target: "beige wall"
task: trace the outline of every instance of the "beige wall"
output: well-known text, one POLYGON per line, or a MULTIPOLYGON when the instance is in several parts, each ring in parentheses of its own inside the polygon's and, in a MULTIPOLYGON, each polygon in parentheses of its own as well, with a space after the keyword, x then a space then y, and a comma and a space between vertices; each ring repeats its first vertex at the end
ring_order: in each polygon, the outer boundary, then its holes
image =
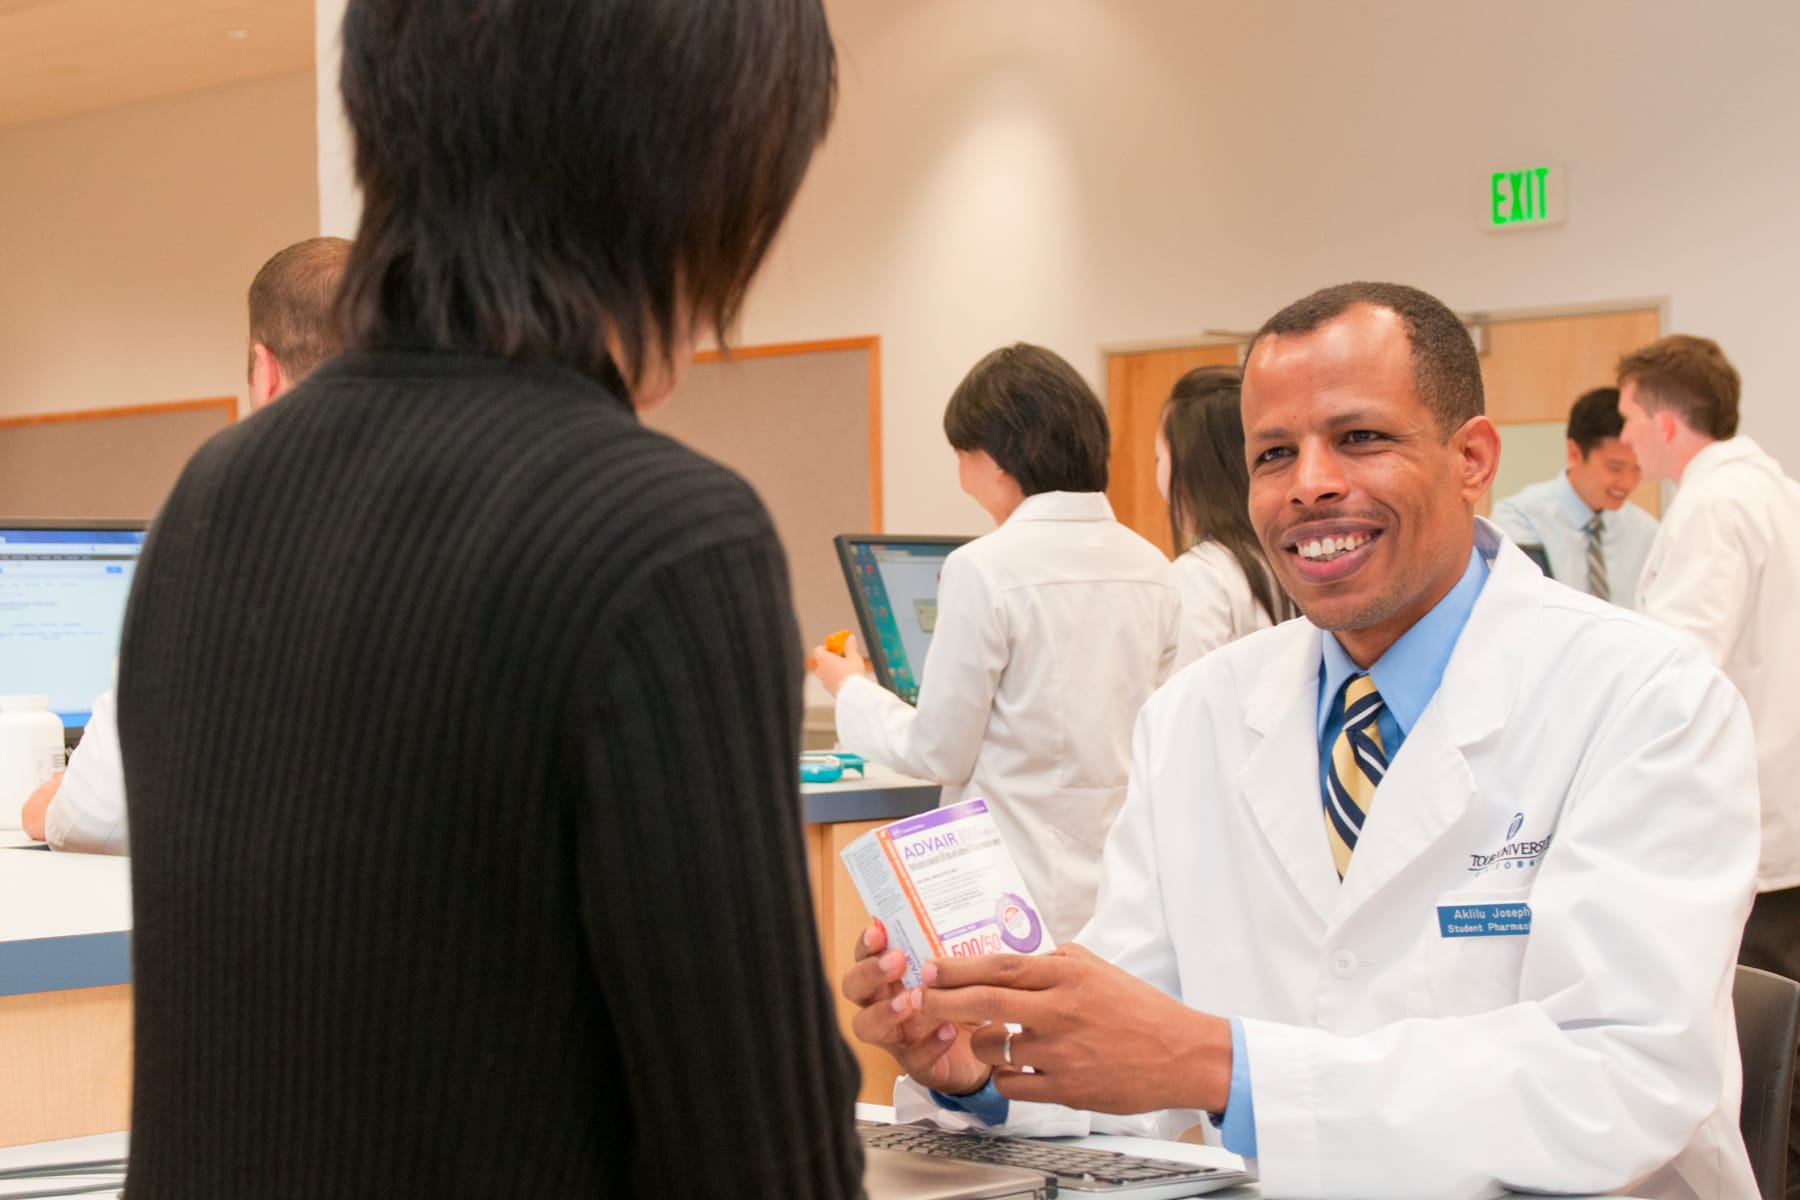
POLYGON ((274 249, 318 232, 314 83, 311 72, 299 72, 122 108, 0 130, 0 416, 120 406, 245 393, 245 292, 255 271, 274 249))
POLYGON ((1414 283, 1469 311, 1666 296, 1672 330, 1715 335, 1744 373, 1744 429, 1800 476, 1800 361, 1792 353, 1790 285, 1800 274, 1791 198, 1800 193, 1800 80, 1790 52, 1800 41, 1800 6, 1789 0, 1739 0, 1733 3, 1523 0, 1502 6, 1401 0, 1346 4, 1301 0, 910 0, 826 0, 842 62, 840 112, 778 249, 747 308, 743 336, 754 342, 872 333, 883 337, 886 519, 890 530, 980 531, 988 522, 957 489, 938 421, 951 388, 983 351, 1020 338, 1061 351, 1099 387, 1101 345, 1255 327, 1281 305, 1325 284, 1367 277, 1414 283), (1567 224, 1555 230, 1484 234, 1475 220, 1487 171, 1556 159, 1570 168, 1567 224))
MULTIPOLYGON (((962 373, 987 349, 1020 338, 1052 346, 1101 385, 1101 346, 1250 327, 1314 287, 1353 278, 1395 279, 1427 288, 1462 310, 1501 309, 1666 297, 1673 329, 1718 336, 1745 376, 1745 429, 1800 475, 1800 361, 1791 356, 1787 283, 1800 275, 1790 198, 1800 192, 1800 77, 1789 61, 1800 36, 1800 6, 1788 0, 1677 2, 1518 0, 1503 7, 1410 0, 1335 5, 1317 0, 826 0, 841 60, 839 116, 746 312, 739 340, 756 343, 874 334, 882 337, 885 520, 889 530, 978 532, 988 519, 960 493, 939 425, 943 404, 962 373), (1568 222, 1558 230, 1483 234, 1475 221, 1486 172, 1550 160, 1569 166, 1568 222)), ((336 184, 326 193, 326 229, 354 225, 354 198, 336 184)), ((317 0, 322 44, 331 44, 343 0, 317 0)), ((322 138, 323 168, 342 181, 345 143, 322 138)), ((335 96, 322 88, 320 129, 337 130, 335 96)))

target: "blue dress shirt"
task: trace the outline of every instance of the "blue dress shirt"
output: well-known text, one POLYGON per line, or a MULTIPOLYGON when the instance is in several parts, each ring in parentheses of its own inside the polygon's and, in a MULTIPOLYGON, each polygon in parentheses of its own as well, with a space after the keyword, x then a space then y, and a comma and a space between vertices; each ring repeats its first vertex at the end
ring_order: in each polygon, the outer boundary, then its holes
MULTIPOLYGON (((1587 525, 1595 514, 1578 495, 1564 471, 1552 479, 1533 484, 1494 505, 1491 520, 1517 543, 1542 545, 1552 577, 1580 591, 1589 590, 1587 525)), ((1603 510, 1600 514, 1604 531, 1602 546, 1612 602, 1624 608, 1636 608, 1636 588, 1660 526, 1656 518, 1629 500, 1619 510, 1603 510)))
MULTIPOLYGON (((1385 704, 1378 718, 1384 748, 1391 762, 1437 690, 1450 657, 1487 578, 1490 564, 1475 549, 1460 580, 1430 611, 1403 634, 1368 670, 1385 704)), ((1241 1020, 1231 1017, 1232 1073, 1227 1108, 1217 1121, 1225 1148, 1248 1159, 1257 1155, 1250 1065, 1241 1020)), ((1317 723, 1322 805, 1327 758, 1344 720, 1338 698, 1351 676, 1361 671, 1330 632, 1321 631, 1321 657, 1317 723)), ((980 1091, 960 1098, 931 1093, 940 1106, 973 1114, 991 1126, 1005 1123, 1011 1103, 997 1091, 991 1079, 980 1091)), ((1319 834, 1324 838, 1323 814, 1319 834)))

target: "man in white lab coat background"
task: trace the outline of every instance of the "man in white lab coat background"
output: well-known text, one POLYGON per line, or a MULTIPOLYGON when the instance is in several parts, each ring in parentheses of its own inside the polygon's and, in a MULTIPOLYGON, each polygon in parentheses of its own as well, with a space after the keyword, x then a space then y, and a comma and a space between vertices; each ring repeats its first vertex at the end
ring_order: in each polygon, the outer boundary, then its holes
MULTIPOLYGON (((249 323, 248 374, 250 409, 256 412, 287 392, 339 349, 342 340, 331 310, 352 242, 338 237, 313 237, 285 247, 264 263, 253 280, 248 293, 249 323)), ((129 854, 129 827, 114 692, 110 689, 94 700, 92 716, 64 772, 55 776, 34 791, 21 810, 21 824, 28 836, 47 841, 52 850, 117 855, 129 854)))
POLYGON ((1743 701, 1690 638, 1550 581, 1473 508, 1494 477, 1500 439, 1485 415, 1475 349, 1453 312, 1423 292, 1387 283, 1328 288, 1277 313, 1252 342, 1242 389, 1253 522, 1280 581, 1308 618, 1256 633, 1202 659, 1150 699, 1136 725, 1130 792, 1107 844, 1098 910, 1077 941, 1053 956, 946 959, 927 965, 925 987, 901 990, 899 958, 872 928, 844 985, 861 1039, 887 1047, 910 1073, 896 1088, 897 1114, 1033 1134, 1125 1131, 1169 1137, 1198 1122, 1255 1162, 1268 1197, 1484 1197, 1505 1188, 1726 1200, 1756 1191, 1737 1125, 1740 1077, 1730 993, 1736 944, 1751 900, 1757 848, 1755 757, 1743 701))
MULTIPOLYGON (((1762 802, 1762 845, 1756 898, 1744 934, 1739 962, 1800 980, 1800 709, 1793 692, 1800 675, 1800 626, 1792 612, 1800 590, 1800 486, 1750 438, 1738 435, 1740 376, 1714 341, 1675 334, 1625 356, 1619 364, 1623 436, 1633 447, 1649 479, 1674 481, 1680 488, 1648 556, 1639 590, 1639 611, 1693 635, 1746 698, 1754 728, 1762 802)), ((1800 1198, 1800 1117, 1799 1110, 1791 1128, 1787 1195, 1800 1198)))

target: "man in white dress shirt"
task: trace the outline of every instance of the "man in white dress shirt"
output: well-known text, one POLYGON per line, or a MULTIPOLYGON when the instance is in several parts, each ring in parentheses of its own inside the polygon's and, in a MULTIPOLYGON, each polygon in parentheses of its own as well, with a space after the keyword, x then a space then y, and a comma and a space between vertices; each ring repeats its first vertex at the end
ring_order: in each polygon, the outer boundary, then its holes
MULTIPOLYGON (((1748 704, 1755 738, 1762 809, 1762 843, 1756 899, 1746 927, 1738 961, 1800 979, 1800 714, 1791 691, 1800 672, 1800 626, 1791 613, 1800 591, 1800 485, 1753 441, 1737 434, 1740 387, 1738 372, 1710 339, 1675 334, 1623 357, 1618 367, 1625 440, 1632 444, 1648 478, 1679 483, 1638 587, 1641 612, 1693 634, 1738 689, 1748 704)), ((1787 1195, 1800 1198, 1800 1121, 1798 1114, 1792 1124, 1787 1195)))
POLYGON ((1491 520, 1522 546, 1541 546, 1548 559, 1550 576, 1570 586, 1627 608, 1634 607, 1637 583, 1659 526, 1655 518, 1628 498, 1642 475, 1636 456, 1619 436, 1623 422, 1618 410, 1618 388, 1591 389, 1575 402, 1567 422, 1567 469, 1552 479, 1534 484, 1495 504, 1491 520))
MULTIPOLYGON (((320 237, 303 240, 276 253, 261 267, 249 290, 249 402, 254 411, 284 394, 339 348, 340 340, 332 315, 332 306, 351 243, 343 238, 320 237)), ((123 768, 118 739, 114 693, 110 690, 95 700, 92 715, 66 771, 52 778, 29 797, 20 814, 27 835, 47 842, 55 850, 123 855, 129 852, 123 768)))

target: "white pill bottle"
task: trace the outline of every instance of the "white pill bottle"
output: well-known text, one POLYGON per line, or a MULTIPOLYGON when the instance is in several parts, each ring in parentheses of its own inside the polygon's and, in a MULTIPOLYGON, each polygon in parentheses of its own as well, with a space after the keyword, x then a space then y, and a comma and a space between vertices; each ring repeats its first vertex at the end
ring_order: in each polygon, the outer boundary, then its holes
POLYGON ((42 695, 0 695, 0 829, 17 830, 21 828, 21 809, 33 791, 64 766, 64 734, 61 719, 49 709, 49 697, 42 695))

